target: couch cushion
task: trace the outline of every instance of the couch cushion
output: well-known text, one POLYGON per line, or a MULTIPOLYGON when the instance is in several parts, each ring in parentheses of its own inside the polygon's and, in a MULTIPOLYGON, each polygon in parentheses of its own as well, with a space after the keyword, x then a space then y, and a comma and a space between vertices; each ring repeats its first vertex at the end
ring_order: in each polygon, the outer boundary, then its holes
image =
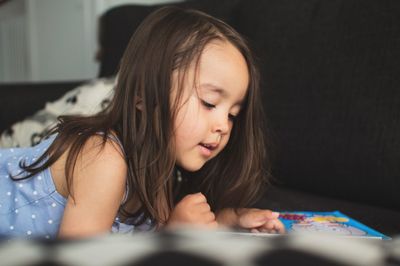
MULTIPOLYGON (((99 24, 100 31, 99 40, 99 45, 101 49, 99 77, 109 77, 115 75, 118 70, 120 60, 131 37, 142 21, 152 12, 159 8, 166 6, 165 4, 155 5, 139 5, 129 4, 115 7, 105 12, 101 17, 99 24)), ((229 22, 230 22, 234 8, 238 4, 239 0, 220 0, 217 2, 213 0, 192 0, 190 1, 172 3, 167 5, 180 7, 197 9, 229 22)))
POLYGON ((326 195, 400 209, 400 162, 400 1, 310 0, 305 1, 285 0, 251 0, 242 2, 236 17, 235 26, 252 41, 260 58, 262 69, 264 105, 276 146, 276 161, 274 173, 279 183, 292 187, 326 195))
POLYGON ((1 95, 0 100, 0 133, 13 124, 33 114, 44 107, 46 102, 56 100, 68 91, 83 83, 85 81, 69 81, 63 82, 59 82, 29 83, 0 83, 0 90, 1 95))

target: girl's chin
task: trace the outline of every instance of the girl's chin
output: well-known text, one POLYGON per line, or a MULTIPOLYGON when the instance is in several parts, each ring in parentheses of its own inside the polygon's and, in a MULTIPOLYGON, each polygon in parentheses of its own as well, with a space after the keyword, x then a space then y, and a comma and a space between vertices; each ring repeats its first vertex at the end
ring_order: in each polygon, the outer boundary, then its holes
POLYGON ((190 172, 195 172, 199 170, 204 166, 205 162, 201 163, 202 162, 194 163, 187 163, 183 162, 183 163, 177 161, 176 164, 177 166, 181 168, 185 171, 190 172))

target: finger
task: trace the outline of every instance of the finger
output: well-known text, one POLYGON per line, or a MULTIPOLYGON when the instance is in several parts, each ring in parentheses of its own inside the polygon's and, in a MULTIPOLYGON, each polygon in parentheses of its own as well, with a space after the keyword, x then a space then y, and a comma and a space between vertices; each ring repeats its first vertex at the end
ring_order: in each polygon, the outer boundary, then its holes
POLYGON ((272 229, 272 230, 265 231, 266 233, 273 234, 277 234, 278 232, 276 230, 272 229))
POLYGON ((275 223, 274 225, 274 220, 270 220, 268 221, 264 224, 261 227, 260 225, 260 230, 265 231, 270 231, 274 229, 275 223))
POLYGON ((285 228, 283 224, 280 220, 276 219, 274 220, 272 220, 271 223, 272 229, 270 229, 278 233, 283 233, 285 232, 285 228))
POLYGON ((257 222, 265 222, 269 220, 277 219, 279 217, 279 213, 278 212, 274 212, 270 210, 254 209, 251 212, 253 216, 252 220, 256 221, 257 222))
POLYGON ((277 233, 284 233, 285 231, 284 225, 277 219, 273 220, 271 220, 267 221, 264 225, 259 228, 262 232, 277 233))
POLYGON ((186 195, 183 199, 183 200, 187 201, 192 204, 203 203, 203 202, 207 202, 206 198, 200 191, 199 193, 191 194, 186 195))
POLYGON ((216 218, 214 213, 212 212, 208 212, 204 217, 205 219, 208 223, 216 221, 216 218))
POLYGON ((211 211, 211 208, 209 204, 205 202, 200 203, 196 204, 196 210, 202 213, 206 213, 211 211))
POLYGON ((265 226, 259 227, 258 231, 259 230, 262 232, 273 233, 277 232, 276 231, 273 226, 269 225, 270 226, 265 226))
POLYGON ((252 209, 242 217, 241 225, 244 227, 249 228, 256 228, 264 225, 267 221, 277 218, 272 218, 280 215, 276 213, 274 215, 273 212, 269 210, 252 209))
POLYGON ((200 192, 199 192, 195 194, 192 194, 192 197, 193 203, 200 203, 207 202, 207 200, 205 196, 205 195, 200 192))
POLYGON ((252 234, 253 233, 258 233, 261 231, 255 228, 254 228, 250 230, 252 234))
POLYGON ((207 224, 207 227, 211 229, 217 229, 219 225, 218 224, 215 220, 214 221, 207 224))
POLYGON ((278 232, 279 233, 283 234, 287 232, 286 231, 284 224, 279 220, 277 220, 277 223, 275 227, 278 232))
POLYGON ((268 233, 273 234, 277 233, 277 231, 273 229, 269 229, 262 227, 257 230, 259 230, 264 233, 268 233))
POLYGON ((275 212, 270 210, 262 210, 260 211, 260 215, 261 215, 266 219, 264 220, 268 220, 277 219, 279 216, 280 215, 279 212, 275 212))

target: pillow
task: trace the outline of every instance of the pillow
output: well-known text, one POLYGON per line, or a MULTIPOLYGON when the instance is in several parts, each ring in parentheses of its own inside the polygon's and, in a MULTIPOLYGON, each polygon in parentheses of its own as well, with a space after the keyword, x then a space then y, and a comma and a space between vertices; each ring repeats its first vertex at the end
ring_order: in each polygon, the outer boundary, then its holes
POLYGON ((68 92, 58 100, 46 103, 45 108, 37 112, 33 115, 11 126, 11 128, 3 132, 0 136, 0 148, 15 147, 26 147, 34 145, 38 143, 46 133, 48 129, 55 125, 57 121, 57 117, 61 115, 88 115, 96 113, 104 109, 109 102, 112 95, 112 90, 114 86, 115 78, 110 78, 108 79, 98 79, 86 84, 80 86, 68 92))

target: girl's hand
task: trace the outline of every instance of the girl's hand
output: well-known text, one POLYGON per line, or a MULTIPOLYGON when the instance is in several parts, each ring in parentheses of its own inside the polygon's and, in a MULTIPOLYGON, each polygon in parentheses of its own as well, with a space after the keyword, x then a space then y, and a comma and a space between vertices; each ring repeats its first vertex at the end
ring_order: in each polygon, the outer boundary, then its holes
POLYGON ((195 194, 190 194, 186 196, 176 205, 174 209, 171 213, 168 221, 166 227, 169 228, 173 228, 179 225, 186 224, 200 226, 215 229, 218 225, 216 221, 215 216, 207 202, 206 197, 201 193, 197 193, 195 194))
POLYGON ((259 209, 251 208, 249 209, 245 208, 238 210, 237 225, 238 226, 245 229, 249 229, 250 231, 255 233, 259 232, 274 233, 285 233, 285 228, 281 221, 278 219, 279 213, 268 210, 259 209))

